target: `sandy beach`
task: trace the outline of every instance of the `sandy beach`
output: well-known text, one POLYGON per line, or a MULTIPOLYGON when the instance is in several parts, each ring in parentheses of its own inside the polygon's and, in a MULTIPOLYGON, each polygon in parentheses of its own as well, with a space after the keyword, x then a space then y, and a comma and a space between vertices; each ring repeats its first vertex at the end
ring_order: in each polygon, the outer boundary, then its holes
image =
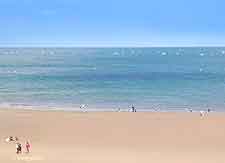
POLYGON ((48 111, 38 111, 12 110, 0 109, 0 163, 25 162, 58 163, 66 162, 87 163, 146 163, 152 162, 157 163, 200 163, 225 162, 225 113, 210 113, 203 117, 199 117, 199 113, 177 113, 139 112, 135 113, 123 112, 86 112, 88 113, 78 112, 48 111), (22 144, 28 139, 31 143, 31 153, 16 154, 15 143, 6 143, 4 139, 8 136, 17 136, 22 144))

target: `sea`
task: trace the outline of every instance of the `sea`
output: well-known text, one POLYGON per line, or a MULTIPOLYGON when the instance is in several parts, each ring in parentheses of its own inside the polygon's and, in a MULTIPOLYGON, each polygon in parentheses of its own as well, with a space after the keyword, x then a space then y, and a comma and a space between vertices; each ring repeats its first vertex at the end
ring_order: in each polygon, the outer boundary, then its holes
POLYGON ((215 111, 225 111, 225 47, 174 47, 166 48, 156 47, 154 48, 0 48, 0 107, 5 107, 21 109, 40 109, 44 110, 61 109, 66 111, 79 110, 81 105, 85 106, 87 110, 94 111, 114 111, 118 110, 127 111, 132 105, 139 111, 185 111, 190 108, 197 111, 209 108, 215 111))

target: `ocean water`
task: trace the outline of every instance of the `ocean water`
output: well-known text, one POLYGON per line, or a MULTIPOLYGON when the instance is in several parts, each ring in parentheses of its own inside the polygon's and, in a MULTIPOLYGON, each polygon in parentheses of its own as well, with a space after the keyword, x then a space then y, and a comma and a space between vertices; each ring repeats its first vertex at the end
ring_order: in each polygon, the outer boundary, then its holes
POLYGON ((120 108, 127 110, 132 104, 139 110, 151 110, 155 108, 168 111, 174 110, 181 111, 187 108, 199 109, 210 108, 217 111, 225 111, 225 48, 208 48, 203 48, 0 48, 0 106, 19 107, 62 108, 66 110, 74 109, 78 107, 82 104, 86 104, 89 109, 94 108, 97 110, 108 110, 120 108))

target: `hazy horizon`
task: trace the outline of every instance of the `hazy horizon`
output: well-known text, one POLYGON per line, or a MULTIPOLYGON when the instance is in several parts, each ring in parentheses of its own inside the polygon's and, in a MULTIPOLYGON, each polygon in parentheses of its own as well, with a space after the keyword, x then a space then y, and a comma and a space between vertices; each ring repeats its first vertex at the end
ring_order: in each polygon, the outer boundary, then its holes
POLYGON ((134 46, 130 45, 124 46, 103 46, 105 45, 101 46, 102 45, 96 46, 88 46, 84 45, 82 46, 78 46, 74 45, 76 46, 64 45, 56 45, 58 46, 50 45, 36 45, 32 46, 26 45, 20 46, 22 45, 11 45, 13 46, 9 45, 3 46, 0 45, 0 48, 225 48, 225 45, 220 45, 222 46, 217 45, 213 45, 207 46, 208 45, 199 46, 195 45, 197 46, 192 45, 194 46, 189 45, 191 46, 184 46, 186 45, 182 46, 134 46))

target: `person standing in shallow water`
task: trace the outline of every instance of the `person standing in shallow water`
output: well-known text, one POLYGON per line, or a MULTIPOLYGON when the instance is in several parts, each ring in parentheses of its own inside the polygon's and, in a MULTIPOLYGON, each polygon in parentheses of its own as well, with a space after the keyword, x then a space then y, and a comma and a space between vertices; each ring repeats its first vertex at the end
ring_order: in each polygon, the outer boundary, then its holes
POLYGON ((27 140, 25 145, 26 149, 26 153, 29 153, 30 151, 30 144, 27 140))

